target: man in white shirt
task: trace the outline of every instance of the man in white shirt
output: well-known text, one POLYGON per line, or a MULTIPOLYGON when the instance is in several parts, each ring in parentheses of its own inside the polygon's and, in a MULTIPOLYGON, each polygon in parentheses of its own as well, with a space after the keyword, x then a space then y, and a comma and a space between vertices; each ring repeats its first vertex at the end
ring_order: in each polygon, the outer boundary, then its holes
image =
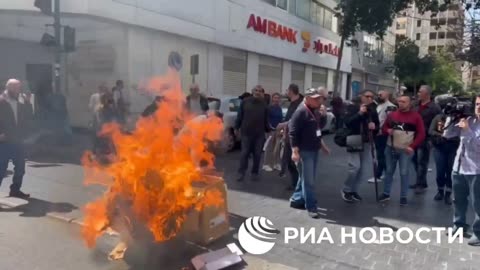
POLYGON ((30 96, 24 95, 20 101, 21 85, 20 80, 14 79, 10 79, 6 84, 6 90, 0 96, 0 184, 5 176, 10 159, 14 166, 14 174, 12 179, 12 183, 10 187, 10 197, 29 198, 29 194, 24 193, 20 190, 25 172, 25 158, 23 142, 27 134, 28 127, 33 115, 33 109, 30 100, 30 96))
MULTIPOLYGON (((387 135, 383 135, 381 131, 389 113, 396 110, 396 105, 391 102, 390 99, 391 93, 387 90, 382 90, 378 92, 378 99, 377 112, 379 117, 380 127, 380 133, 376 136, 375 140, 375 144, 378 164, 377 169, 375 173, 376 178, 379 183, 386 168, 385 155, 385 148, 387 144, 388 137, 387 135)), ((375 183, 375 177, 368 180, 369 183, 375 183)))

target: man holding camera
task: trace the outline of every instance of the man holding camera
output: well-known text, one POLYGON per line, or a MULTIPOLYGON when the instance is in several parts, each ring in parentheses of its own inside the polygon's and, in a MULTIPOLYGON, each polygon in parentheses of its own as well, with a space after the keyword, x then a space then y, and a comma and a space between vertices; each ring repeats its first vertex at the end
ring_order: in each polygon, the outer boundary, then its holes
POLYGON ((371 147, 374 142, 372 134, 377 134, 379 129, 379 120, 377 111, 374 102, 375 94, 369 90, 364 90, 360 97, 360 104, 352 104, 347 107, 347 111, 344 122, 349 131, 349 135, 347 139, 348 165, 348 176, 345 182, 342 192, 342 199, 348 203, 352 203, 363 200, 358 193, 358 188, 361 182, 367 179, 366 174, 371 167, 372 161, 371 147))
POLYGON ((456 125, 462 116, 463 113, 459 111, 451 104, 447 104, 443 110, 443 112, 434 118, 431 124, 428 132, 433 148, 433 152, 436 165, 436 178, 438 191, 434 198, 435 201, 440 201, 444 200, 445 204, 450 205, 452 204, 451 194, 452 192, 452 183, 451 174, 453 169, 453 165, 457 150, 460 143, 460 130, 456 125))
POLYGON ((480 94, 475 99, 475 116, 461 119, 457 126, 461 128, 460 142, 452 172, 454 200, 454 231, 463 228, 464 232, 468 227, 466 219, 466 215, 469 199, 471 200, 472 206, 475 213, 475 219, 472 225, 473 235, 467 243, 472 246, 480 246, 480 94))

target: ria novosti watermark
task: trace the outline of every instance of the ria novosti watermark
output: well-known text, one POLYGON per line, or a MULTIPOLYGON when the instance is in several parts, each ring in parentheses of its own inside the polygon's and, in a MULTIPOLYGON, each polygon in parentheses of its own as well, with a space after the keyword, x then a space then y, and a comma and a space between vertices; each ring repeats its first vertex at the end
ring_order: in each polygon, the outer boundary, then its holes
MULTIPOLYGON (((452 228, 434 227, 421 227, 418 229, 413 229, 406 227, 395 229, 389 227, 341 228, 340 233, 340 237, 331 233, 329 228, 315 228, 317 227, 305 228, 285 227, 283 231, 283 244, 289 244, 293 242, 303 244, 333 244, 337 243, 346 244, 354 244, 358 243, 367 244, 390 244, 394 243, 407 244, 411 243, 428 244, 434 243, 439 244, 451 244, 457 241, 463 244, 463 229, 459 229, 454 232, 452 228)), ((271 221, 264 217, 256 217, 249 218, 241 225, 238 235, 240 245, 249 253, 258 255, 267 253, 274 247, 277 238, 277 234, 282 234, 282 232, 274 229, 271 221)))

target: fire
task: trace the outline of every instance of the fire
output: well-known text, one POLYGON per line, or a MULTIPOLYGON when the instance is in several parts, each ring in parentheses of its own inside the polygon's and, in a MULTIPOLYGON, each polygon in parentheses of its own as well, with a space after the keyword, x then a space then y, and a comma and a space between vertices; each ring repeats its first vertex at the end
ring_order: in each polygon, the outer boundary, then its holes
POLYGON ((114 224, 115 215, 124 215, 124 220, 135 219, 144 224, 153 235, 157 242, 169 240, 177 235, 189 211, 199 211, 206 206, 220 206, 223 202, 222 196, 217 191, 210 191, 199 196, 195 191, 193 184, 202 181, 207 181, 206 171, 214 171, 214 155, 208 150, 208 143, 217 141, 221 139, 223 128, 222 119, 212 116, 202 120, 195 119, 184 109, 185 98, 182 92, 178 72, 171 70, 166 76, 155 78, 148 83, 148 89, 152 89, 156 95, 161 95, 166 99, 158 104, 158 109, 152 117, 140 119, 134 131, 129 134, 123 133, 118 126, 113 124, 104 126, 101 133, 110 135, 116 149, 116 159, 107 167, 90 158, 92 153, 86 153, 82 160, 85 171, 85 183, 105 185, 108 189, 103 197, 86 205, 84 209, 85 219, 82 234, 88 246, 93 247, 98 237, 114 224), (127 204, 129 217, 121 209, 127 204))

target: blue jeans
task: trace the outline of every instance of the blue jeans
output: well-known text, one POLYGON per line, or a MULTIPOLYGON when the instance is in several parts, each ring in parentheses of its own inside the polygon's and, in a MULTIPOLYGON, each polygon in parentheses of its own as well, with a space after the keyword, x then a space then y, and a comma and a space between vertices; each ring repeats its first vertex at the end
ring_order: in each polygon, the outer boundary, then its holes
POLYGON ((453 182, 454 204, 454 225, 459 227, 468 228, 466 217, 468 207, 469 199, 471 200, 473 210, 475 214, 475 218, 472 227, 473 231, 476 236, 480 238, 480 175, 463 175, 453 172, 452 176, 453 182))
POLYGON ((372 151, 370 143, 365 143, 364 148, 362 152, 354 152, 348 153, 348 176, 344 184, 343 192, 349 193, 352 192, 357 192, 360 184, 365 180, 369 178, 369 175, 373 175, 373 170, 372 151))
POLYGON ((408 193, 409 185, 409 178, 412 160, 412 155, 408 155, 405 151, 401 150, 397 150, 387 145, 385 149, 386 168, 386 172, 384 186, 384 194, 390 196, 393 180, 394 174, 396 170, 397 163, 399 163, 399 168, 401 183, 401 187, 400 198, 406 198, 408 193))
POLYGON ((310 151, 300 151, 300 162, 298 163, 299 181, 298 181, 294 192, 290 200, 293 204, 303 205, 304 203, 306 209, 310 211, 317 211, 317 202, 315 196, 315 182, 317 174, 317 166, 318 152, 310 151))
POLYGON ((0 143, 0 186, 3 179, 6 175, 7 170, 10 159, 14 166, 14 172, 10 189, 11 192, 19 192, 23 182, 23 177, 25 173, 25 157, 23 145, 15 143, 0 143))
POLYGON ((413 158, 415 169, 417 176, 416 185, 420 187, 426 188, 428 187, 427 178, 428 168, 431 148, 430 143, 428 139, 426 139, 418 148, 413 158))
POLYGON ((453 169, 454 161, 459 143, 450 141, 434 146, 433 152, 436 165, 436 179, 438 190, 441 192, 452 192, 452 178, 451 174, 453 169))

